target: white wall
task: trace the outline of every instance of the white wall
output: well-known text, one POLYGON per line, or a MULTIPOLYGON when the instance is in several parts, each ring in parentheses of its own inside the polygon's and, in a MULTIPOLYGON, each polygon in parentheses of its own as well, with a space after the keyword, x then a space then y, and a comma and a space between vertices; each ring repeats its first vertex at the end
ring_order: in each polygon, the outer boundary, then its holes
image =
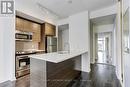
POLYGON ((69 18, 63 18, 65 19, 61 19, 57 21, 57 25, 60 25, 58 26, 62 25, 69 24, 69 18))
POLYGON ((97 17, 101 17, 114 14, 117 14, 117 4, 115 4, 115 5, 105 8, 98 10, 90 12, 90 19, 97 18, 97 17))
POLYGON ((91 71, 90 66, 90 53, 88 53, 91 51, 89 51, 86 53, 82 54, 81 59, 82 57, 81 61, 81 65, 82 69, 80 69, 84 72, 90 72, 91 71))
POLYGON ((45 10, 45 12, 39 8, 39 7, 36 3, 35 1, 31 0, 15 0, 16 4, 16 10, 18 11, 26 14, 29 15, 38 19, 40 19, 47 22, 54 24, 56 24, 56 20, 59 18, 57 16, 49 12, 47 14, 45 10))
POLYGON ((89 44, 90 45, 89 41, 90 43, 89 39, 90 41, 89 24, 89 18, 88 11, 84 12, 82 12, 71 16, 67 18, 60 20, 57 22, 57 25, 60 25, 69 24, 69 38, 70 50, 83 50, 88 52, 84 54, 80 57, 80 56, 76 58, 75 62, 76 64, 75 69, 80 70, 86 72, 90 72, 90 50, 89 46, 90 48, 89 44))
POLYGON ((95 24, 93 28, 94 28, 94 32, 93 30, 94 33, 107 32, 112 32, 113 30, 113 24, 112 23, 110 24, 98 24, 100 25, 96 24, 95 24))
POLYGON ((73 15, 69 17, 69 36, 70 50, 83 50, 89 52, 87 53, 86 53, 81 56, 81 60, 78 59, 76 62, 77 65, 81 65, 81 71, 88 72, 90 72, 90 50, 89 46, 90 48, 89 44, 90 46, 89 41, 90 43, 89 39, 90 41, 89 24, 89 18, 88 11, 80 13, 79 14, 73 15))
MULTIPOLYGON (((1 29, 0 36, 0 42, 1 40, 0 45, 0 70, 1 68, 0 75, 0 83, 4 81, 4 63, 3 50, 3 29, 1 29)), ((0 21, 0 27, 2 25, 2 21, 0 21)))
POLYGON ((12 14, 4 15, 0 14, 0 31, 1 29, 0 36, 0 42, 1 40, 0 45, 0 83, 1 83, 8 80, 15 80, 15 32, 14 34, 15 30, 15 16, 12 14))
POLYGON ((88 46, 89 48, 89 24, 88 11, 86 12, 81 13, 74 15, 70 16, 69 19, 69 37, 70 49, 73 50, 84 50, 88 51, 89 50, 88 46))
POLYGON ((2 62, 0 66, 1 67, 0 70, 1 68, 0 73, 0 78, 1 76, 0 81, 0 83, 8 80, 14 80, 15 78, 15 24, 14 26, 15 21, 14 16, 9 16, 11 17, 5 16, 6 17, 2 16, 4 17, 0 17, 0 26, 2 35, 1 33, 0 36, 0 40, 2 45, 1 45, 3 49, 0 49, 0 57, 1 55, 0 60, 0 62, 2 62))

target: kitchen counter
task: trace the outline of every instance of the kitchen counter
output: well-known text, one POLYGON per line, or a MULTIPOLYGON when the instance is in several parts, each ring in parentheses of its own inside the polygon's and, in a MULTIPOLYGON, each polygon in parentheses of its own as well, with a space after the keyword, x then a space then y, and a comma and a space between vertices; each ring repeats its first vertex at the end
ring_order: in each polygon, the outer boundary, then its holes
POLYGON ((86 51, 82 51, 77 50, 73 51, 68 52, 70 53, 65 53, 61 54, 57 52, 49 53, 43 54, 31 55, 28 57, 32 58, 46 61, 50 62, 57 63, 70 59, 83 54, 88 52, 86 51))
MULTIPOLYGON (((43 86, 44 87, 67 87, 67 85, 69 85, 72 81, 73 79, 74 81, 76 77, 80 75, 80 70, 78 70, 77 71, 76 66, 80 65, 81 61, 76 63, 75 59, 80 58, 84 59, 82 57, 87 54, 87 51, 82 51, 76 50, 78 51, 74 50, 76 51, 71 51, 68 53, 57 52, 41 54, 32 55, 28 56, 30 57, 30 79, 31 87, 39 87, 39 84, 43 86), (80 56, 81 54, 81 58, 80 56)), ((88 64, 87 62, 83 60, 84 61, 86 66, 89 66, 89 62, 88 64)), ((84 58, 87 59, 86 55, 84 58)), ((86 69, 86 68, 84 65, 83 67, 86 69)), ((78 66, 81 67, 83 66, 78 66)))

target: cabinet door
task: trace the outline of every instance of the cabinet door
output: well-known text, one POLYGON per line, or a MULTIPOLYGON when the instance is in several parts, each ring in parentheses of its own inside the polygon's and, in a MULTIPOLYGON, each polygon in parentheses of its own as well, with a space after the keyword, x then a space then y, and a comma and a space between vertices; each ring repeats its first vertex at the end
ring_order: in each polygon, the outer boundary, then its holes
POLYGON ((40 33, 34 32, 33 35, 33 42, 40 42, 41 40, 40 33))
POLYGON ((32 23, 32 30, 33 32, 37 32, 41 29, 41 25, 36 23, 32 23))
POLYGON ((56 28, 55 30, 56 27, 55 26, 48 23, 46 23, 45 26, 45 35, 51 36, 55 36, 56 34, 56 28))
POLYGON ((33 23, 32 25, 33 37, 33 42, 40 42, 41 40, 41 25, 36 23, 33 23))
POLYGON ((33 23, 27 20, 24 20, 24 31, 28 32, 32 32, 32 27, 33 23))
POLYGON ((24 31, 24 26, 23 28, 24 24, 23 25, 24 20, 23 19, 16 17, 16 30, 24 31))

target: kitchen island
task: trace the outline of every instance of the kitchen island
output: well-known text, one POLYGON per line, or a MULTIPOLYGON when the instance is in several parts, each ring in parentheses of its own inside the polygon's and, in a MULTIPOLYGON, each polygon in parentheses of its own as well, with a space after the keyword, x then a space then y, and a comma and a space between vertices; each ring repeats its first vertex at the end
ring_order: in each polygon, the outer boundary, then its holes
MULTIPOLYGON (((61 53, 57 52, 44 54, 33 55, 29 56, 30 58, 30 70, 31 74, 29 75, 31 75, 30 79, 31 81, 30 83, 31 87, 65 87, 69 85, 70 85, 71 82, 80 75, 80 71, 75 69, 75 60, 77 57, 81 57, 82 55, 87 54, 87 51, 71 51, 68 53, 61 53)), ((87 66, 87 63, 86 64, 87 66)))

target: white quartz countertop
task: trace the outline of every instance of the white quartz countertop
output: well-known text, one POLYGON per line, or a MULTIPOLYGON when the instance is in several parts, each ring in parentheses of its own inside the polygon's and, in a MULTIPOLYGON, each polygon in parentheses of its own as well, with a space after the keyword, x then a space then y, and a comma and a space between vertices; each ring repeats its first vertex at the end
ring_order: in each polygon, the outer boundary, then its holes
POLYGON ((28 57, 32 58, 46 61, 50 62, 57 63, 70 59, 83 54, 86 53, 87 53, 87 51, 83 51, 76 50, 74 51, 70 51, 69 53, 61 54, 57 53, 59 52, 48 53, 42 54, 31 55, 28 57))

